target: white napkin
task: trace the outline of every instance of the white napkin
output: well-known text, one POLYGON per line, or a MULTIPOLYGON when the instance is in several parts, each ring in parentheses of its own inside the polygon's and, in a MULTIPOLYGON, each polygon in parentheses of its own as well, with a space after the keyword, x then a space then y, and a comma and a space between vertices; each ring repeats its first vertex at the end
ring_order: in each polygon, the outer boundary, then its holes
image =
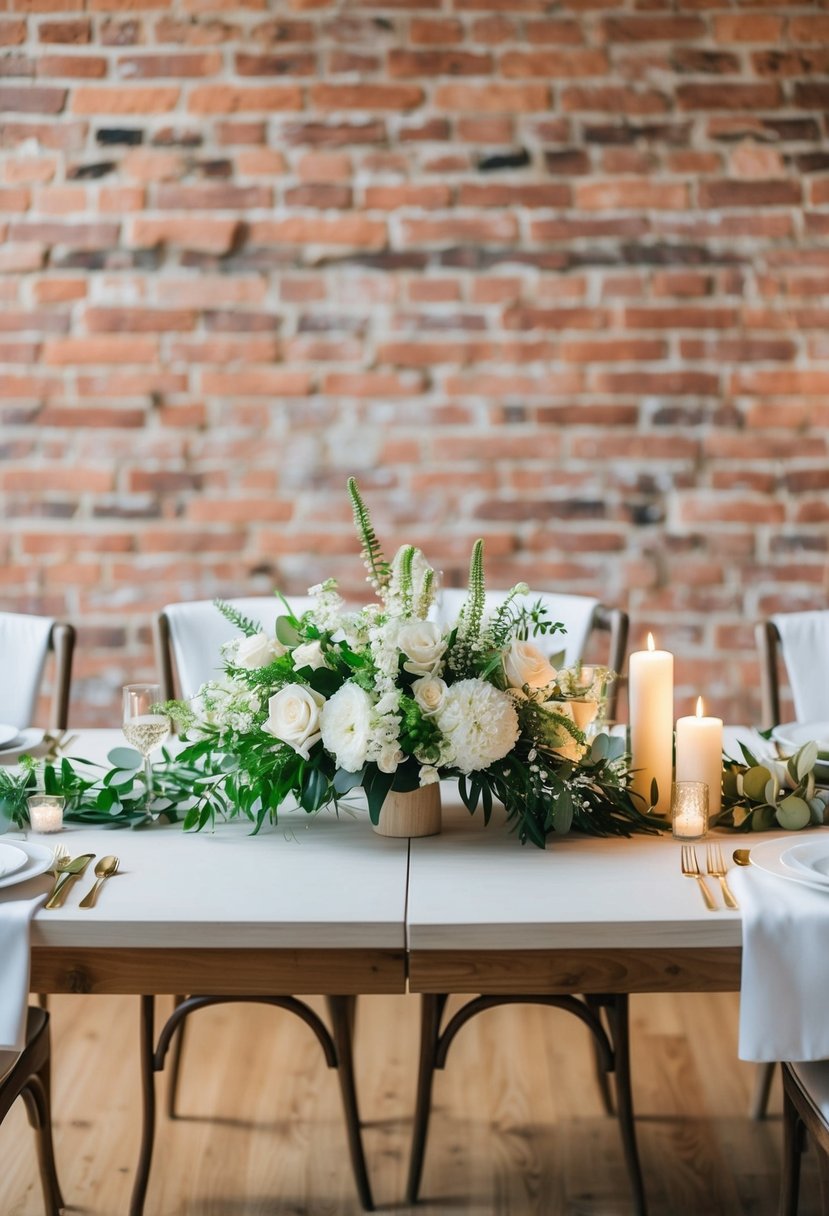
POLYGON ((729 878, 741 907, 743 945, 739 1029, 739 1058, 754 1061, 809 1061, 829 1058, 829 956, 826 943, 829 938, 829 887, 826 892, 749 868, 731 872, 729 878))
POLYGON ((772 619, 780 635, 783 656, 788 675, 798 722, 815 722, 829 719, 829 683, 824 676, 829 666, 829 611, 811 611, 775 615, 772 619))
POLYGON ((0 612, 0 659, 3 674, 0 683, 0 722, 22 728, 32 724, 54 620, 48 618, 0 612))
POLYGON ((21 1051, 25 1043, 25 1033, 29 987, 30 961, 29 929, 32 916, 46 899, 46 893, 41 892, 35 898, 0 900, 0 1053, 6 1050, 21 1051))

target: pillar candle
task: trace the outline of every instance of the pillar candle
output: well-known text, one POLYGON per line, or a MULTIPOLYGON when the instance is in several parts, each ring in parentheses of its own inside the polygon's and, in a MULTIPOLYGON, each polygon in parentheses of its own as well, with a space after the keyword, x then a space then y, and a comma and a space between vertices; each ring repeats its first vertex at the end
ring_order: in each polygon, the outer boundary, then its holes
POLYGON ((636 803, 642 810, 650 806, 652 781, 656 780, 658 788, 655 812, 666 816, 670 811, 673 741, 673 655, 669 652, 655 649, 653 636, 648 634, 648 650, 631 653, 629 660, 629 703, 631 766, 634 771, 631 782, 632 792, 640 796, 636 803))
POLYGON ((721 807, 723 722, 720 718, 703 716, 703 701, 699 696, 696 708, 696 715, 678 718, 676 725, 676 781, 697 781, 706 783, 709 788, 709 813, 712 819, 719 814, 721 807))

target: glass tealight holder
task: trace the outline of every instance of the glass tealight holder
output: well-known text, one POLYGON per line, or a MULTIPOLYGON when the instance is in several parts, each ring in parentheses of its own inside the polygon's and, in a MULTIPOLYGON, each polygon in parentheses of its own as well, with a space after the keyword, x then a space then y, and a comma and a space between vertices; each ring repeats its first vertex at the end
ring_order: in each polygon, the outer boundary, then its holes
POLYGON ((29 820, 32 831, 43 834, 58 832, 63 829, 63 813, 65 801, 64 796, 47 795, 43 793, 35 793, 28 797, 28 808, 29 820))
POLYGON ((709 788, 707 783, 696 781, 680 781, 672 784, 671 808, 672 834, 675 839, 685 841, 694 841, 702 839, 707 835, 709 814, 709 788))

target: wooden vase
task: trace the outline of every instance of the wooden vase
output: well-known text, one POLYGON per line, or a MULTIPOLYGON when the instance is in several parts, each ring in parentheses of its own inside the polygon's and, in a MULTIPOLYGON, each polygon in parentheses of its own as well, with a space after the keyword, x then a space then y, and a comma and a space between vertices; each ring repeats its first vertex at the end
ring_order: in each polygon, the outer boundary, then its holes
POLYGON ((441 808, 440 785, 436 782, 409 792, 389 791, 382 805, 378 824, 372 826, 378 834, 391 837, 418 837, 438 834, 441 830, 441 808))

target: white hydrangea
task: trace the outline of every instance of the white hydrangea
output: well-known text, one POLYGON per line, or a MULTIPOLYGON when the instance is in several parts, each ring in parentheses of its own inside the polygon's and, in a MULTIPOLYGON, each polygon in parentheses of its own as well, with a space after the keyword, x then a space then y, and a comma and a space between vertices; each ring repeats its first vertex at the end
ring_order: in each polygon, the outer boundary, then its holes
POLYGON ((519 721, 513 702, 508 695, 485 681, 473 678, 459 681, 449 687, 441 708, 434 718, 447 743, 446 755, 441 762, 457 768, 467 774, 487 767, 508 754, 514 746, 519 736, 519 721))

